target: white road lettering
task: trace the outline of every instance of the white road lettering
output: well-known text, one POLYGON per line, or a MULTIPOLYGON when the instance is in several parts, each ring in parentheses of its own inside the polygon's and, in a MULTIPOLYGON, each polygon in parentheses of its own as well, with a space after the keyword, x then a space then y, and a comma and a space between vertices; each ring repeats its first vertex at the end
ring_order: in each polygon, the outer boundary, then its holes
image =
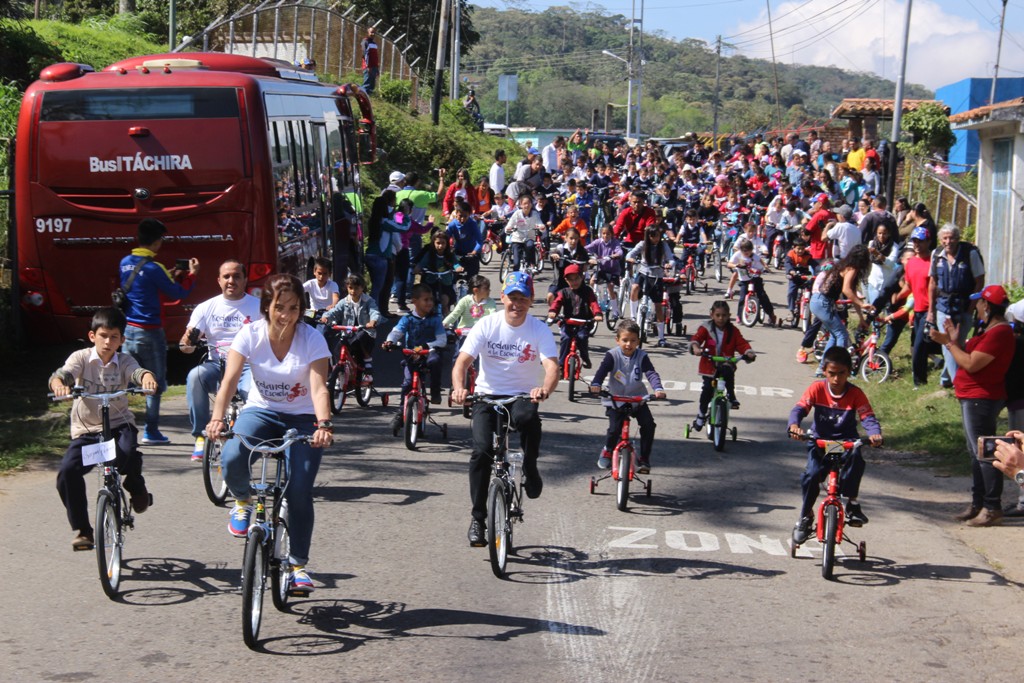
MULTIPOLYGON (((731 533, 724 533, 725 544, 731 553, 749 555, 756 551, 773 556, 787 556, 793 543, 788 537, 783 540, 762 534, 756 539, 743 534, 731 533)), ((723 549, 719 536, 711 532, 695 530, 665 530, 664 535, 664 545, 674 550, 686 552, 715 552, 723 549)), ((608 530, 630 532, 607 543, 609 548, 655 549, 660 546, 656 543, 637 543, 643 539, 655 539, 658 532, 655 528, 622 527, 607 527, 608 530)), ((804 558, 821 557, 821 545, 813 538, 797 549, 797 556, 804 558)), ((836 551, 837 556, 846 557, 842 547, 837 546, 836 551)))
POLYGON ((644 544, 636 543, 638 540, 646 538, 655 534, 657 530, 648 528, 620 527, 607 527, 608 529, 618 531, 627 531, 632 532, 626 535, 609 542, 609 547, 644 549, 651 549, 659 547, 655 544, 644 544))
POLYGON ((665 532, 665 541, 666 545, 673 549, 697 552, 711 552, 719 550, 720 546, 718 538, 712 533, 699 531, 677 530, 670 530, 665 532), (687 539, 688 536, 694 539, 695 543, 693 546, 687 539))

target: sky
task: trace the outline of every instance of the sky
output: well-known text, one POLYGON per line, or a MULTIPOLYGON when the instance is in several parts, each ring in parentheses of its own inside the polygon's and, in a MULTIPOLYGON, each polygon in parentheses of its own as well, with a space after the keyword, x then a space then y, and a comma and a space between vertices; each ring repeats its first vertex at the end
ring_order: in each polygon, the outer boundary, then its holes
MULTIPOLYGON (((776 58, 781 62, 833 66, 856 71, 873 72, 891 80, 897 79, 906 2, 900 0, 635 0, 637 18, 643 5, 643 25, 647 31, 659 30, 672 39, 697 38, 713 43, 719 34, 730 47, 724 54, 741 54, 754 58, 771 59, 767 12, 770 1, 776 58)), ((912 0, 906 80, 933 89, 970 77, 991 78, 995 66, 1002 0, 912 0)), ((1024 0, 1007 0, 1005 29, 999 71, 1000 77, 1024 77, 1024 0)), ((551 2, 544 0, 470 0, 473 4, 501 9, 514 8, 538 12, 552 6, 567 6, 579 11, 601 11, 629 16, 633 13, 634 0, 551 2)))

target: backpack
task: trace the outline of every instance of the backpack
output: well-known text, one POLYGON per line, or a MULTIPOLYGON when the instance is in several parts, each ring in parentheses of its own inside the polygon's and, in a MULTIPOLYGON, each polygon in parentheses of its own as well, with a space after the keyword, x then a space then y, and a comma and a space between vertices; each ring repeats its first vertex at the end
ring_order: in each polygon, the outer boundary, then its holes
POLYGON ((119 309, 127 315, 130 309, 130 302, 127 295, 140 271, 151 259, 147 257, 143 257, 135 267, 124 285, 119 287, 112 292, 111 297, 113 306, 119 309))

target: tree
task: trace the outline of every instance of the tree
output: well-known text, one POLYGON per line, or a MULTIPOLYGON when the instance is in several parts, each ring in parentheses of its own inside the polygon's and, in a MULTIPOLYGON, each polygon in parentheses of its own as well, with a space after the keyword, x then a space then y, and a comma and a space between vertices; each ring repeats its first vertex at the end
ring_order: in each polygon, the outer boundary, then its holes
POLYGON ((924 103, 914 110, 907 113, 902 119, 902 130, 914 139, 912 143, 901 142, 899 146, 902 150, 918 156, 929 156, 935 153, 940 153, 944 156, 956 140, 950 126, 949 119, 944 106, 936 103, 924 103))

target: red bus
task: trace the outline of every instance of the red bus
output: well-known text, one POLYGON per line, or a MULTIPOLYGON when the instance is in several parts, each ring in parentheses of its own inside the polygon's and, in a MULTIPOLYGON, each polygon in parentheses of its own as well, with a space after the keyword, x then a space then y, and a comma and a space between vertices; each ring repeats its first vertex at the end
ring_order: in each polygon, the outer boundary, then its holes
POLYGON ((178 259, 200 258, 201 270, 196 290, 183 302, 165 302, 164 320, 169 341, 179 339, 192 307, 217 293, 216 268, 224 259, 235 258, 247 265, 249 291, 257 293, 266 276, 279 271, 310 278, 313 257, 333 258, 335 279, 344 278, 360 236, 359 164, 372 163, 375 153, 375 128, 369 99, 359 87, 323 85, 312 73, 298 71, 283 61, 217 53, 185 53, 142 56, 118 62, 100 73, 85 65, 64 63, 47 67, 25 93, 18 121, 15 179, 18 272, 26 334, 33 343, 54 343, 83 338, 94 310, 111 304, 111 293, 118 285, 118 263, 134 246, 138 221, 149 216, 161 220, 169 229, 158 259, 168 266, 178 259))

